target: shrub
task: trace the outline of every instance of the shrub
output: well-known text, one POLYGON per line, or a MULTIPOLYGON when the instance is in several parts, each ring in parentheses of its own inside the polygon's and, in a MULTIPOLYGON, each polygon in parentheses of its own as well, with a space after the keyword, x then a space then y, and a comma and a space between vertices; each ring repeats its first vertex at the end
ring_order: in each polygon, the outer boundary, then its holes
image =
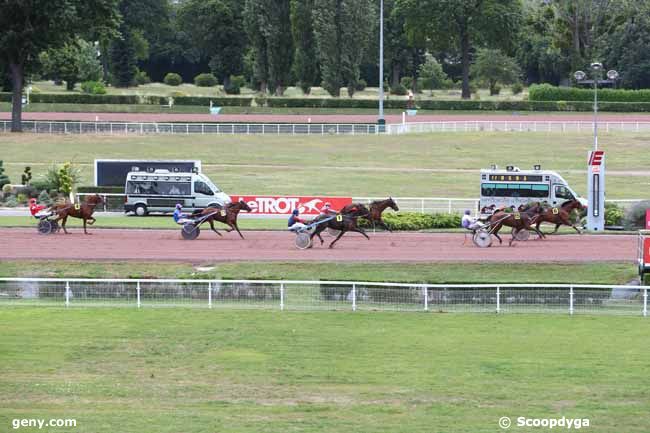
POLYGON ((224 85, 224 91, 228 94, 240 94, 241 89, 245 84, 245 77, 241 75, 231 75, 228 85, 224 85))
POLYGON ((1 159, 0 161, 0 188, 4 188, 4 185, 10 184, 10 180, 8 176, 4 173, 3 161, 1 159))
POLYGON ((364 91, 367 86, 367 82, 363 79, 359 79, 355 87, 356 90, 359 91, 364 91))
POLYGON ((514 95, 517 95, 523 92, 524 87, 523 86, 521 83, 517 82, 518 83, 514 83, 511 87, 511 90, 514 95))
POLYGON ((48 206, 52 204, 52 201, 47 191, 46 190, 42 190, 38 196, 37 200, 40 203, 48 206))
POLYGON ((625 214, 623 209, 615 203, 607 202, 605 205, 605 226, 618 226, 622 224, 623 220, 625 214))
POLYGON ((11 194, 13 190, 13 188, 11 184, 5 184, 2 188, 2 190, 3 194, 8 195, 6 194, 11 194))
POLYGON ((396 95, 406 95, 407 93, 407 89, 402 84, 398 84, 390 89, 390 93, 396 95))
POLYGON ((502 88, 501 85, 497 84, 496 84, 491 88, 490 89, 490 95, 494 96, 495 95, 499 95, 502 88))
POLYGON ((86 81, 81 84, 82 93, 83 92, 87 94, 100 95, 106 94, 107 92, 104 84, 98 81, 86 81))
POLYGON ((20 204, 24 204, 27 202, 28 198, 28 196, 27 195, 23 193, 20 193, 16 195, 16 201, 20 204))
POLYGON ((32 178, 31 167, 29 166, 25 166, 23 174, 21 176, 21 184, 26 185, 30 183, 32 178))
POLYGON ((151 79, 145 71, 138 70, 138 72, 136 73, 134 78, 136 83, 139 85, 143 85, 151 83, 151 79))
POLYGON ((52 191, 58 191, 67 192, 70 188, 78 183, 81 177, 81 170, 73 166, 69 163, 67 163, 62 166, 58 167, 56 165, 52 165, 43 176, 41 183, 34 183, 34 187, 40 189, 38 190, 45 189, 52 191), (44 185, 48 187, 43 188, 44 185))
MULTIPOLYGON (((390 229, 395 231, 406 230, 410 231, 419 230, 450 228, 460 228, 461 216, 456 214, 428 214, 408 212, 391 213, 383 214, 383 220, 390 229)), ((366 219, 360 219, 360 226, 365 227, 373 227, 366 219)))
POLYGON ((635 204, 633 207, 628 210, 623 220, 623 224, 627 230, 645 229, 645 219, 646 209, 650 209, 650 200, 646 200, 635 204))
POLYGON ((164 79, 164 83, 170 86, 179 86, 183 82, 181 77, 179 74, 175 73, 169 73, 165 75, 164 79))
MULTIPOLYGON (((571 101, 593 101, 594 97, 593 90, 589 89, 562 87, 558 87, 547 84, 529 86, 529 99, 532 101, 556 101, 560 100, 571 101)), ((637 90, 615 89, 598 89, 598 101, 608 102, 650 103, 650 89, 637 90)))
POLYGON ((197 75, 194 79, 194 84, 199 87, 212 87, 217 85, 218 81, 216 77, 211 73, 204 73, 197 75))
POLYGON ((170 93, 170 95, 173 99, 174 97, 174 103, 177 98, 186 97, 187 95, 186 93, 179 91, 174 91, 170 93))
POLYGON ((402 77, 400 81, 400 84, 408 90, 413 88, 413 77, 407 76, 403 77, 402 77))
POLYGON ((15 196, 11 195, 4 201, 6 202, 3 204, 7 207, 16 207, 18 206, 18 202, 15 196))

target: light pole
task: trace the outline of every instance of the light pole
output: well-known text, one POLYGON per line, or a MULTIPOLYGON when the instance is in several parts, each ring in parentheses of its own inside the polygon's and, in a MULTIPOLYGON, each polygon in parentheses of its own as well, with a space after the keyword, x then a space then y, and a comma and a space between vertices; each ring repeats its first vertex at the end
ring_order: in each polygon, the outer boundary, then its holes
POLYGON ((384 95, 383 76, 384 56, 383 51, 384 51, 383 47, 384 43, 383 39, 383 14, 384 16, 383 7, 383 0, 380 0, 380 33, 379 56, 379 111, 378 120, 379 132, 383 132, 385 123, 384 112, 384 95))
POLYGON ((586 80, 587 74, 582 71, 575 72, 574 77, 578 83, 590 84, 593 83, 594 89, 594 106, 593 129, 594 139, 593 150, 588 153, 588 198, 587 229, 593 231, 603 231, 605 218, 604 211, 605 189, 605 152, 598 149, 598 84, 613 83, 618 77, 618 72, 614 70, 607 71, 608 80, 601 80, 603 68, 602 63, 595 62, 590 65, 593 80, 586 80))

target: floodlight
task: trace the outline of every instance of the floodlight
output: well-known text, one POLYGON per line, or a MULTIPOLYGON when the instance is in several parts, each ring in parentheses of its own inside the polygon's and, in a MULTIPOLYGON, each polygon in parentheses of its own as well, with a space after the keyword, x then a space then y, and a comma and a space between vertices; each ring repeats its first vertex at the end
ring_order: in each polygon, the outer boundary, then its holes
POLYGON ((618 79, 619 75, 617 71, 613 70, 609 70, 607 73, 608 80, 609 79, 613 81, 617 79, 618 79))
POLYGON ((596 62, 595 62, 590 65, 592 70, 597 71, 599 71, 603 69, 603 67, 602 63, 596 62))
POLYGON ((581 81, 585 79, 586 75, 583 71, 579 71, 575 72, 574 76, 577 81, 581 81))

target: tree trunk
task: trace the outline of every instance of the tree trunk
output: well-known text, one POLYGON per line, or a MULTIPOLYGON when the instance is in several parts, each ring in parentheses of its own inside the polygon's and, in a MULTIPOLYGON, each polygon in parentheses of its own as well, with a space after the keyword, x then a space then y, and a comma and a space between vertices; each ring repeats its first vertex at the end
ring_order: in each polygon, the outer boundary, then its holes
POLYGON ((276 96, 282 97, 283 95, 284 97, 285 88, 283 84, 279 83, 276 86, 276 92, 275 90, 276 96))
POLYGON ((262 80, 261 82, 260 80, 260 91, 262 94, 266 94, 268 90, 268 85, 266 80, 262 80))
POLYGON ((470 63, 469 52, 470 48, 469 33, 467 28, 463 28, 465 29, 461 29, 461 40, 462 62, 462 99, 471 99, 471 94, 469 84, 469 79, 470 63))
POLYGON ((12 117, 11 132, 22 132, 22 96, 24 73, 24 68, 22 64, 10 63, 11 76, 13 89, 12 102, 12 117))
POLYGON ((69 91, 73 91, 74 89, 75 83, 73 81, 69 80, 67 80, 66 83, 66 89, 69 91))
POLYGON ((401 66, 398 62, 394 62, 392 65, 391 80, 391 88, 395 88, 400 84, 401 66))

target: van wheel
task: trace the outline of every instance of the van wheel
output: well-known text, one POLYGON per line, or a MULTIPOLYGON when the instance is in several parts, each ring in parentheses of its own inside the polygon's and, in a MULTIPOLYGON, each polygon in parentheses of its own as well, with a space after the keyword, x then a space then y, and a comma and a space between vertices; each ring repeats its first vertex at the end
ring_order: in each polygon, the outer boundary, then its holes
POLYGON ((146 206, 142 204, 138 204, 137 206, 136 204, 134 211, 137 216, 146 216, 148 213, 146 206))

